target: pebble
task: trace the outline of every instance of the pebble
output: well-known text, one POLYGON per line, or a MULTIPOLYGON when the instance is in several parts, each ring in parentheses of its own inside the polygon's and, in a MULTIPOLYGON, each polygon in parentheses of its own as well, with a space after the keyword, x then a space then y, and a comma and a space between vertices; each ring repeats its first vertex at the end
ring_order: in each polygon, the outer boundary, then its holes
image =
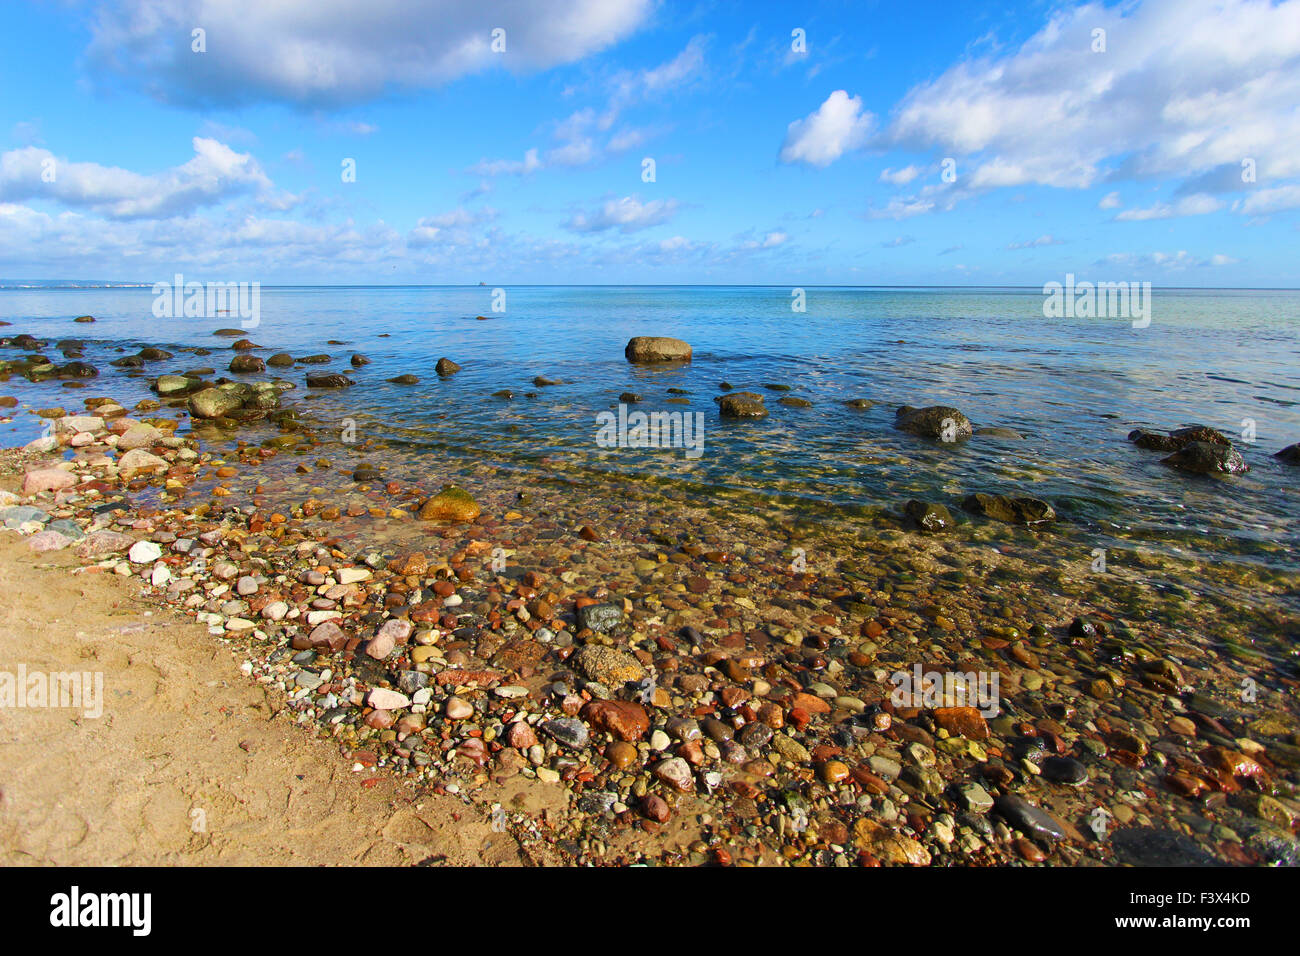
POLYGON ((152 563, 158 560, 162 555, 162 548, 157 544, 150 541, 138 541, 128 550, 128 558, 132 563, 141 564, 152 563))

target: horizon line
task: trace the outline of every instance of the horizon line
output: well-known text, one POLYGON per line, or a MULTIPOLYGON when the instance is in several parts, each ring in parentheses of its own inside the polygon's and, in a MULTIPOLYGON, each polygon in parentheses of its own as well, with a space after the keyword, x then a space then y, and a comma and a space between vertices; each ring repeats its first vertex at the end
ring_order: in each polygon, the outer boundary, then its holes
MULTIPOLYGON (((831 283, 814 284, 762 283, 488 283, 333 283, 291 282, 268 284, 257 282, 258 287, 271 289, 314 288, 354 289, 509 288, 740 288, 767 289, 805 288, 818 289, 878 289, 899 290, 932 289, 966 290, 999 289, 1042 291, 1042 287, 1037 285, 997 284, 948 284, 926 283, 898 284, 863 284, 831 283)), ((0 291, 133 289, 152 288, 158 281, 49 279, 0 279, 0 291)), ((1173 286, 1152 284, 1152 289, 1179 291, 1300 291, 1300 286, 1173 286)), ((1129 280, 1100 280, 1081 280, 1092 283, 1129 280)))

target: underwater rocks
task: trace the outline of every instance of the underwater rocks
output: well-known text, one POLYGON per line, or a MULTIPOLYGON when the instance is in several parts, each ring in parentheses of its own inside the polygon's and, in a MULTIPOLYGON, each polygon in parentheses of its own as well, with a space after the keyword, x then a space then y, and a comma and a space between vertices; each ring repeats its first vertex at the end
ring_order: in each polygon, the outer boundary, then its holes
POLYGON ((1231 441, 1221 432, 1206 425, 1191 425, 1166 434, 1140 427, 1129 433, 1128 440, 1141 448, 1174 453, 1160 461, 1176 469, 1198 474, 1242 474, 1250 469, 1241 455, 1233 447, 1231 441))
POLYGON ((692 357, 692 347, 684 341, 676 338, 653 336, 639 336, 631 338, 625 348, 625 356, 628 362, 636 364, 648 364, 668 362, 690 362, 692 357))
POLYGON ((241 407, 243 403, 241 398, 232 391, 219 388, 211 387, 196 393, 190 397, 188 404, 190 412, 194 417, 204 419, 215 419, 225 416, 231 411, 241 407))
POLYGON ((353 380, 344 375, 336 373, 328 373, 326 374, 309 374, 306 378, 306 383, 309 388, 328 389, 348 387, 355 384, 353 380))
POLYGON ((264 372, 266 368, 266 362, 260 357, 246 354, 242 354, 233 358, 229 364, 228 370, 233 373, 253 373, 264 372))
POLYGON ((1231 445, 1230 440, 1222 433, 1205 425, 1193 425, 1178 429, 1166 434, 1145 428, 1139 428, 1131 431, 1127 437, 1129 441, 1142 448, 1160 451, 1176 451, 1193 442, 1203 442, 1221 445, 1231 445))
POLYGON ((763 396, 753 392, 731 392, 715 399, 719 405, 720 413, 723 417, 747 419, 759 419, 767 417, 769 413, 765 405, 763 396))
POLYGON ((907 502, 904 509, 906 516, 916 523, 922 530, 933 533, 951 529, 955 523, 952 515, 948 508, 941 504, 913 499, 907 502))
POLYGON ((471 495, 459 487, 448 485, 440 492, 428 499, 422 507, 419 514, 421 520, 436 520, 458 522, 471 522, 481 514, 481 508, 471 495))
POLYGON ((1162 463, 1184 471, 1200 474, 1228 474, 1233 475, 1245 473, 1250 469, 1240 454, 1229 444, 1222 444, 1203 441, 1193 441, 1184 445, 1173 454, 1161 460, 1162 463))
POLYGON ((940 405, 921 408, 906 406, 899 408, 896 413, 895 428, 916 435, 948 442, 952 442, 969 437, 973 434, 973 428, 969 419, 959 410, 953 407, 940 405))
POLYGON ((1056 514, 1050 503, 1031 497, 1010 497, 1000 494, 974 493, 963 500, 963 508, 968 511, 992 519, 1014 524, 1036 525, 1052 521, 1056 518, 1056 514))
POLYGON ((1294 465, 1300 465, 1300 443, 1296 443, 1286 447, 1274 454, 1274 457, 1287 464, 1294 465))

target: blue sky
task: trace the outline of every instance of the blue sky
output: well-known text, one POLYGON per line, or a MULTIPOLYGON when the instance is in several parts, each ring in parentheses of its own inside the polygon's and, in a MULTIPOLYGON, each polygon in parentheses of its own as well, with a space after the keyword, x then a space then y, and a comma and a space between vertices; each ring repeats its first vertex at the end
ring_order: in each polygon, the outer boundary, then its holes
POLYGON ((1300 215, 1300 2, 1161 0, 1122 4, 825 2, 802 5, 651 0, 510 0, 498 3, 392 0, 120 0, 114 3, 17 1, 0 6, 0 277, 160 281, 179 271, 198 281, 386 283, 1042 284, 1065 276, 1191 286, 1296 286, 1300 215))

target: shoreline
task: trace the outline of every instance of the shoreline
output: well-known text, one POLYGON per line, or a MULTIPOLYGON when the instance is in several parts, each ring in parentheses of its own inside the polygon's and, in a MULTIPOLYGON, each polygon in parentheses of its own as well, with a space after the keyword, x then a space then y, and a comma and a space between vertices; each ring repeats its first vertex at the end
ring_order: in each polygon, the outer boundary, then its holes
MULTIPOLYGON (((1257 864, 1300 861, 1300 738, 1285 573, 1142 551, 1100 575, 1046 500, 973 493, 955 516, 939 501, 909 500, 902 513, 801 508, 798 499, 741 487, 704 495, 689 482, 604 474, 539 457, 540 477, 491 460, 402 452, 380 434, 339 442, 287 379, 206 379, 210 369, 146 377, 146 364, 175 357, 153 346, 111 363, 152 388, 130 411, 105 393, 82 399, 85 410, 21 408, 46 422, 46 436, 0 454, 1 520, 41 562, 53 555, 80 567, 73 574, 132 581, 132 608, 187 618, 203 643, 235 652, 244 682, 280 699, 284 716, 338 752, 365 781, 399 781, 418 798, 459 801, 516 844, 520 860, 599 865, 966 865, 1257 864)), ((0 365, 0 380, 58 380, 71 399, 99 373, 66 341, 62 369, 38 354, 0 365)), ((900 408, 893 426, 921 443, 980 432, 954 407, 900 408)), ((233 342, 231 369, 296 368, 319 393, 353 384, 344 374, 315 372, 330 356, 256 358, 246 339, 233 342)), ((1139 429, 1129 441, 1177 451, 1189 440, 1232 452, 1224 435, 1200 427, 1166 435, 1139 429)), ((765 418, 764 396, 724 386, 720 415, 765 418)), ((47 343, 21 335, 7 342, 30 351, 47 343)))
POLYGON ((1268 705, 1246 709, 1221 692, 1241 668, 1195 634, 1171 641, 1099 612, 1083 599, 1043 593, 1014 569, 1034 559, 1032 544, 974 558, 943 537, 883 532, 855 542, 856 556, 804 549, 689 505, 627 496, 595 499, 602 512, 589 526, 551 520, 542 485, 508 500, 484 488, 463 514, 462 501, 374 474, 354 479, 357 495, 272 510, 260 471, 281 452, 247 445, 233 455, 207 451, 192 437, 135 421, 97 398, 89 415, 57 420, 56 447, 0 455, 5 471, 38 492, 8 504, 44 512, 4 512, 33 545, 80 556, 82 565, 139 582, 148 599, 194 615, 218 641, 239 649, 247 676, 288 694, 287 712, 354 759, 411 780, 419 791, 466 797, 497 825, 566 862, 878 865, 1158 862, 1162 859, 1243 864, 1296 859, 1294 782, 1300 755, 1287 699, 1265 684, 1268 705), (922 665, 938 673, 997 673, 1003 709, 992 719, 957 698, 896 707, 888 675, 922 665), (203 474, 257 482, 251 494, 212 491, 198 507, 180 501, 203 474), (966 599, 981 579, 985 595, 1003 594, 997 608, 966 599), (366 534, 369 525, 406 529, 405 538, 366 534))
POLYGON ((358 769, 327 742, 313 739, 284 719, 284 696, 241 675, 238 660, 196 623, 139 593, 139 583, 77 563, 67 551, 33 555, 21 537, 3 532, 0 542, 0 671, 13 672, 16 659, 34 673, 94 672, 103 679, 101 716, 78 708, 30 707, 0 710, 0 754, 8 771, 0 797, 0 866, 148 866, 529 865, 535 863, 508 834, 493 832, 490 818, 454 796, 417 792, 399 779, 358 769))

